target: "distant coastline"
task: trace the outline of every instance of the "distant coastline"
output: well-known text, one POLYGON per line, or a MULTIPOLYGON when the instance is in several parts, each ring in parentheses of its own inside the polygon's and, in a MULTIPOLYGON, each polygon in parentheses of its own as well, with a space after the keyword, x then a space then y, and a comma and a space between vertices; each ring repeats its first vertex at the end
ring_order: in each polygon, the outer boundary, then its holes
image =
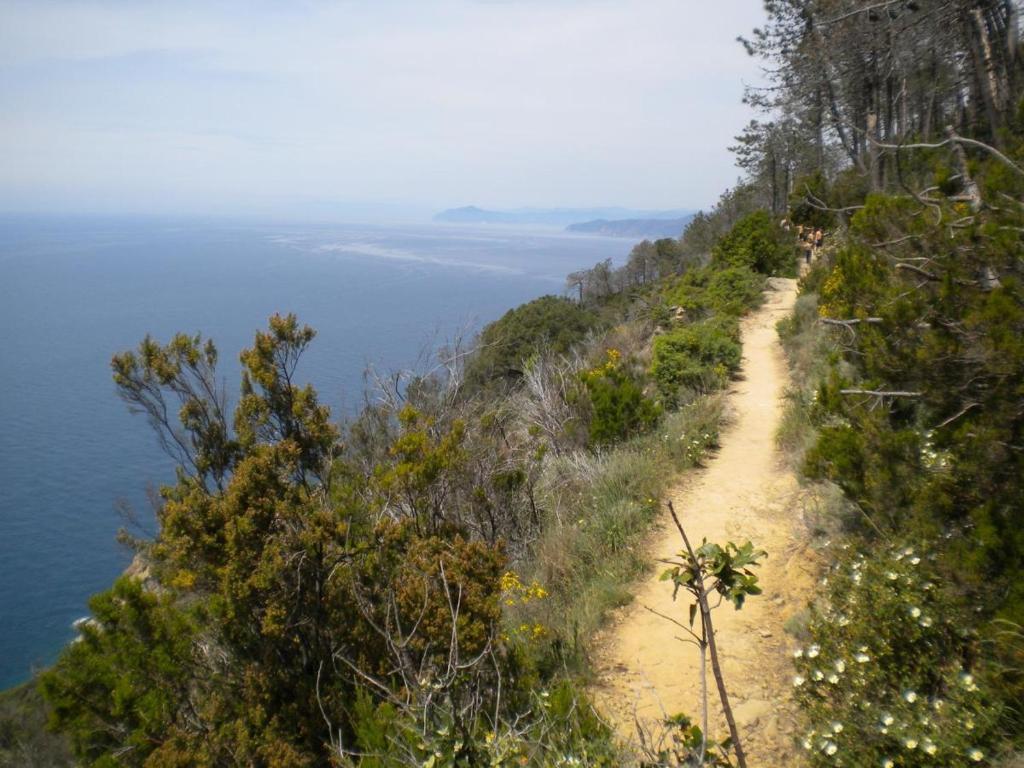
MULTIPOLYGON (((663 231, 662 225, 673 230, 672 237, 679 237, 683 228, 676 223, 688 221, 696 212, 684 209, 654 210, 631 209, 618 207, 570 208, 523 208, 508 210, 490 210, 471 205, 442 211, 433 216, 433 221, 440 223, 460 224, 508 225, 553 227, 572 231, 619 235, 613 231, 618 223, 630 222, 634 227, 644 221, 643 229, 663 231), (573 229, 579 226, 591 226, 599 221, 612 227, 605 227, 609 232, 573 229)), ((620 236, 634 236, 635 232, 625 232, 620 236)))
POLYGON ((645 238, 655 239, 670 238, 679 238, 687 225, 693 218, 695 214, 688 214, 682 217, 671 219, 620 219, 616 220, 600 219, 567 225, 566 231, 575 233, 599 235, 614 237, 645 238))

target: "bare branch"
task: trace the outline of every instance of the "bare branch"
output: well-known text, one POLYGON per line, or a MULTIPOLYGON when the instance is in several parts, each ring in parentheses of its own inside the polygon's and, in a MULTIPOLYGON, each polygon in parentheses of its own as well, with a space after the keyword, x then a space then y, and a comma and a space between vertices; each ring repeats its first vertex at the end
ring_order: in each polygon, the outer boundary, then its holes
POLYGON ((848 395, 865 395, 883 398, 888 397, 915 398, 923 396, 923 393, 918 391, 911 391, 854 389, 842 389, 839 394, 848 395))

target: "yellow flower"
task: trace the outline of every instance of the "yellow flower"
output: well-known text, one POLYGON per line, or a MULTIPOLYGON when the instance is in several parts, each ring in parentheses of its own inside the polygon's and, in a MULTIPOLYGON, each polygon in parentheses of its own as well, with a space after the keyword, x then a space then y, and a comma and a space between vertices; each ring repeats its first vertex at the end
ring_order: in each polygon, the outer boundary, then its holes
POLYGON ((522 588, 522 585, 518 575, 512 571, 508 571, 501 576, 500 585, 502 591, 509 592, 522 588))

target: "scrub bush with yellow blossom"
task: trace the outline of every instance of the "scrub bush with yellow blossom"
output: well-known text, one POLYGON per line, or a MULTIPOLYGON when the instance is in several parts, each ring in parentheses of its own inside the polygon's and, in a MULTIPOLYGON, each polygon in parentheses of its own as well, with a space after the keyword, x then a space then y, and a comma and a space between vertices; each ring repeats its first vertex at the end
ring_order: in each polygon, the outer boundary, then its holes
POLYGON ((582 379, 589 396, 591 414, 589 431, 591 444, 604 445, 620 441, 645 432, 656 424, 661 415, 661 408, 644 394, 643 383, 624 363, 620 351, 614 348, 606 350, 606 358, 603 364, 582 373, 582 379))

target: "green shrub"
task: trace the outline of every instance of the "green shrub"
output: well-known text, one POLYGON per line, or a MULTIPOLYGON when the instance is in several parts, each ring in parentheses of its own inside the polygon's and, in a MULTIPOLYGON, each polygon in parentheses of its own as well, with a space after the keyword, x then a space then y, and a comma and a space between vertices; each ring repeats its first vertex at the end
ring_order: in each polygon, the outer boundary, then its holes
POLYGON ((410 765, 420 765, 432 768, 454 768, 458 766, 528 767, 547 768, 587 765, 606 766, 621 764, 610 726, 601 720, 578 685, 563 679, 549 688, 530 691, 527 703, 531 718, 509 722, 493 722, 487 711, 470 718, 465 713, 471 707, 457 707, 440 697, 399 708, 389 702, 377 704, 367 695, 358 695, 352 705, 356 737, 354 755, 340 765, 362 768, 403 768, 410 765))
POLYGON ((761 303, 765 277, 744 266, 722 267, 704 267, 688 271, 665 290, 664 297, 666 304, 681 307, 691 321, 702 319, 713 314, 723 314, 739 316, 761 303))
POLYGON ((682 389, 697 393, 706 393, 722 387, 731 375, 739 370, 742 354, 736 322, 709 320, 679 328, 657 337, 654 342, 651 372, 662 395, 669 404, 678 404, 682 389))
POLYGON ((808 627, 811 643, 796 652, 793 686, 810 723, 802 741, 811 765, 956 767, 974 765, 991 758, 999 713, 984 668, 976 668, 977 643, 970 616, 945 592, 924 548, 902 545, 877 548, 872 555, 841 553, 825 582, 826 600, 813 611, 808 627))
POLYGON ((631 372, 619 363, 619 352, 612 348, 607 353, 607 362, 600 367, 584 372, 583 379, 589 395, 591 408, 590 431, 590 442, 595 445, 610 444, 641 433, 651 428, 657 421, 660 415, 660 408, 644 394, 641 384, 631 372))
POLYGON ((707 294, 707 286, 713 271, 707 267, 702 267, 697 269, 690 270, 674 281, 670 282, 664 292, 666 304, 682 308, 688 320, 692 322, 706 317, 710 314, 711 308, 710 300, 707 294))
POLYGON ((708 303, 715 312, 739 316, 760 304, 763 297, 764 277, 746 267, 733 267, 714 271, 707 285, 708 303))
POLYGON ((466 383, 472 388, 482 387, 492 382, 516 380, 521 376, 523 362, 538 352, 542 347, 556 354, 567 353, 573 345, 582 341, 598 322, 594 314, 568 299, 554 296, 545 296, 514 308, 497 320, 487 325, 480 334, 478 347, 466 367, 466 383))
POLYGON ((793 274, 796 262, 796 252, 791 237, 780 228, 766 211, 756 211, 740 219, 730 231, 717 242, 712 251, 712 266, 745 267, 763 274, 793 274))

